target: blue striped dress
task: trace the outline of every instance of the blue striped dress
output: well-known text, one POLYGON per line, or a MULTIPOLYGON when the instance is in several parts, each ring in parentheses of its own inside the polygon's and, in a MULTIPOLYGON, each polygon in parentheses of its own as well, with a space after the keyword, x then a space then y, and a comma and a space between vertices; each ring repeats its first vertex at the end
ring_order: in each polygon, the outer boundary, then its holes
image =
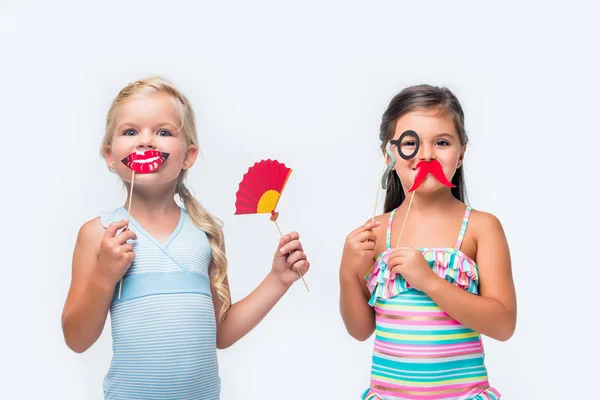
MULTIPOLYGON (((156 399, 217 400, 220 395, 220 383, 216 350, 216 323, 208 272, 211 254, 207 235, 193 223, 185 209, 181 208, 179 223, 166 242, 161 243, 141 227, 131 216, 128 228, 136 233, 138 239, 132 242, 136 257, 123 279, 122 295, 118 299, 119 287, 117 283, 110 309, 113 346, 113 355, 110 368, 104 380, 104 399, 116 400, 129 399, 156 399)), ((127 211, 123 206, 99 215, 103 227, 127 217, 127 211)))

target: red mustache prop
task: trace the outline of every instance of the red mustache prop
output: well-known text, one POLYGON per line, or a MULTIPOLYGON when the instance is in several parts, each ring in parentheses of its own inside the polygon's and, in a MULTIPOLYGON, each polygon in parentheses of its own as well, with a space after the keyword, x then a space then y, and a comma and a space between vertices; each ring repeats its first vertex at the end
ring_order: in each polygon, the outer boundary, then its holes
POLYGON ((408 192, 411 192, 415 190, 423 183, 426 178, 427 174, 430 173, 442 184, 452 188, 456 187, 446 178, 441 165, 437 160, 428 161, 422 161, 418 163, 416 168, 417 172, 415 179, 412 186, 408 192))
POLYGON ((126 166, 137 173, 145 174, 153 172, 160 168, 169 156, 169 153, 161 152, 157 150, 148 150, 142 154, 135 152, 126 157, 121 160, 126 166))

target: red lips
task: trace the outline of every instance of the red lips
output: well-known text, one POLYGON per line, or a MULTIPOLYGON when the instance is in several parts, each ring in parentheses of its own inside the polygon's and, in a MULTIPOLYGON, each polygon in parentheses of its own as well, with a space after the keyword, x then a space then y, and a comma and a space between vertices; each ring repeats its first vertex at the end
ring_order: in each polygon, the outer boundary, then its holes
POLYGON ((135 152, 126 157, 121 160, 126 166, 137 173, 145 174, 154 172, 164 164, 164 163, 170 154, 156 150, 148 150, 142 154, 135 152))
POLYGON ((441 164, 436 160, 428 161, 422 161, 418 163, 416 168, 417 172, 414 182, 412 186, 409 190, 410 193, 415 190, 422 184, 426 177, 429 172, 442 184, 452 188, 456 186, 449 182, 444 173, 441 164))

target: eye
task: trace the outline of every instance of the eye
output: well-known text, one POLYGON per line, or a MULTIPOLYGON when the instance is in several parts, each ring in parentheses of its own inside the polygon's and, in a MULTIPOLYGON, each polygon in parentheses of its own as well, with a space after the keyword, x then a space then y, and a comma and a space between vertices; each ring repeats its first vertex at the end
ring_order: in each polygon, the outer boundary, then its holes
POLYGON ((436 145, 445 146, 449 146, 449 142, 445 140, 438 140, 436 143, 436 145))
POLYGON ((172 134, 167 130, 163 130, 165 129, 161 130, 158 133, 159 136, 172 136, 172 134))
POLYGON ((412 140, 407 140, 402 143, 402 146, 414 146, 416 145, 416 141, 412 140))
POLYGON ((123 133, 124 136, 132 136, 137 134, 137 132, 133 129, 126 129, 128 130, 124 130, 123 133))

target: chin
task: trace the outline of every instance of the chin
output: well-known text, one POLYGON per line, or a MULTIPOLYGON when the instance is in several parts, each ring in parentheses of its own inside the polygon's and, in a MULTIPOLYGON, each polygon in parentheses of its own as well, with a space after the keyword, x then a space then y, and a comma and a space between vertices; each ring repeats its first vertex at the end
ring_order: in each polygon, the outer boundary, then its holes
MULTIPOLYGON (((168 172, 166 171, 158 171, 151 173, 135 173, 134 181, 134 185, 158 185, 165 184, 173 180, 163 172, 168 172)), ((118 171, 118 175, 123 181, 130 182, 132 177, 133 171, 129 169, 125 169, 124 171, 118 171)), ((177 180, 177 177, 173 178, 177 180)))

